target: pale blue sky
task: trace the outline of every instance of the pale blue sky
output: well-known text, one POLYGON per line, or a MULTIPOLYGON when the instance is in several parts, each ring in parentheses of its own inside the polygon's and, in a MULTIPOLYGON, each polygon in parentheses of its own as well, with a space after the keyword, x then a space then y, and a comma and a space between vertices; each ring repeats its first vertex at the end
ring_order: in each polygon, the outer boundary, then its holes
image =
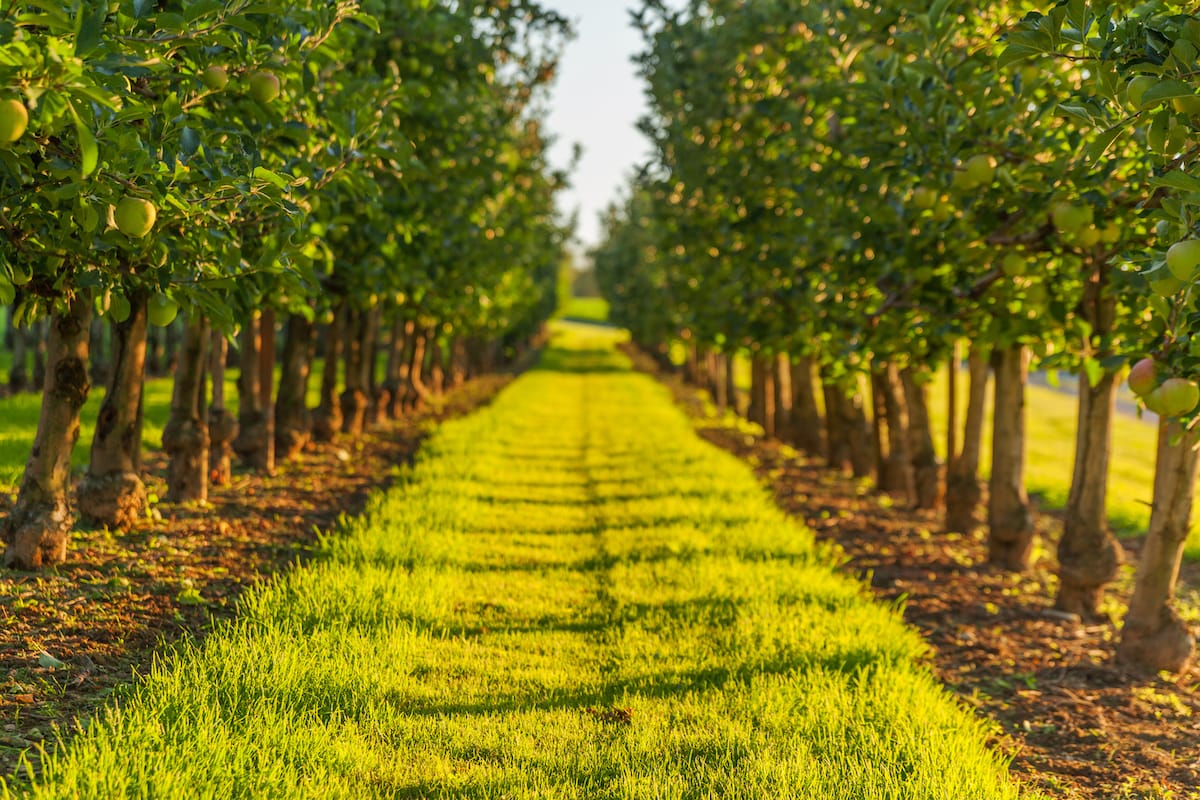
POLYGON ((629 24, 629 11, 641 3, 636 0, 545 0, 545 4, 573 20, 578 36, 568 46, 561 63, 548 122, 549 129, 559 137, 553 153, 555 163, 561 167, 569 161, 573 143, 583 145, 583 159, 571 178, 573 186, 562 200, 564 213, 579 208, 579 235, 586 247, 596 243, 599 237, 598 215, 618 194, 633 169, 649 157, 649 144, 634 126, 645 107, 641 83, 630 57, 642 49, 641 37, 629 24))

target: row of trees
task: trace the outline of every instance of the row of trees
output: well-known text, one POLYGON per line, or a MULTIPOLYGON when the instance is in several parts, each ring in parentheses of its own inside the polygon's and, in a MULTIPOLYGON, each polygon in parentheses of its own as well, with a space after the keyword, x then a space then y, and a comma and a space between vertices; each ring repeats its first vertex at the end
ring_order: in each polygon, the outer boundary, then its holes
POLYGON ((70 460, 89 387, 89 346, 97 316, 110 328, 106 392, 79 497, 80 511, 95 522, 125 526, 144 513, 146 498, 140 474, 142 398, 149 329, 176 326, 174 397, 163 444, 169 456, 168 500, 203 501, 211 478, 226 479, 232 450, 257 470, 298 452, 309 437, 359 432, 373 409, 399 414, 426 394, 425 380, 491 368, 513 346, 533 335, 555 306, 555 283, 566 230, 555 218, 554 197, 564 177, 549 167, 539 105, 570 26, 534 0, 123 0, 116 2, 41 1, 0 3, 0 302, 13 304, 11 321, 17 330, 47 319, 44 393, 37 436, 15 506, 4 521, 5 563, 29 569, 64 560, 71 526, 70 460), (238 418, 227 412, 224 385, 228 341, 237 337, 238 418), (320 406, 312 414, 304 402, 318 334, 324 359, 320 406))
POLYGON ((1169 3, 1125 4, 1065 0, 1052 8, 1014 1, 966 8, 946 0, 919 3, 693 0, 683 10, 647 0, 635 17, 647 44, 640 63, 653 109, 643 124, 657 155, 607 221, 607 239, 595 254, 597 273, 617 317, 647 349, 682 340, 689 346, 688 373, 724 404, 732 395, 731 357, 748 353, 754 363, 749 416, 768 430, 928 509, 945 506, 946 528, 960 532, 975 526, 983 494, 979 477, 988 373, 995 375, 993 451, 985 512, 990 560, 1002 569, 1025 570, 1034 553, 1034 521, 1025 487, 1025 388, 1031 363, 1079 374, 1078 437, 1065 526, 1059 546, 1058 608, 1094 618, 1124 553, 1108 528, 1105 506, 1116 395, 1125 366, 1140 360, 1136 390, 1162 419, 1152 517, 1118 651, 1128 662, 1157 669, 1183 669, 1194 640, 1172 604, 1189 523, 1197 464, 1196 410, 1200 352, 1190 336, 1200 321, 1195 284, 1200 258, 1196 227, 1200 180, 1189 173, 1200 154, 1194 135, 1200 124, 1200 19, 1169 3), (965 419, 951 414, 948 465, 939 465, 929 424, 927 386, 937 368, 957 373, 965 355, 971 379, 965 419))

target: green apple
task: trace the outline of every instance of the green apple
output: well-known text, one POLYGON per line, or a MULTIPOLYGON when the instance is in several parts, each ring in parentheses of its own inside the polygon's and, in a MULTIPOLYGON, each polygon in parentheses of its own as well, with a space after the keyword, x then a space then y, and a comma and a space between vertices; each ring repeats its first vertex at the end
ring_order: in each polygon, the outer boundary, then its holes
POLYGON ((206 68, 201 75, 201 79, 205 86, 211 90, 218 91, 224 89, 228 83, 229 79, 228 72, 224 67, 217 65, 213 65, 206 68))
POLYGON ((1126 89, 1126 95, 1129 102, 1134 108, 1140 110, 1144 108, 1143 101, 1145 93, 1152 87, 1158 84, 1159 80, 1157 77, 1149 75, 1138 75, 1128 82, 1126 89))
POLYGON ((1063 201, 1054 204, 1051 210, 1051 220, 1060 233, 1069 236, 1076 236, 1084 229, 1092 224, 1094 219, 1094 212, 1091 206, 1077 205, 1063 201))
POLYGON ((1120 225, 1115 221, 1109 223, 1100 229, 1100 241, 1110 244, 1116 243, 1120 240, 1122 231, 1120 225))
POLYGON ((1136 394, 1140 396, 1146 396, 1158 386, 1157 364, 1153 358, 1143 358, 1132 367, 1128 379, 1129 388, 1136 394))
POLYGON ((0 144, 10 144, 19 140, 26 130, 28 123, 28 112, 25 106, 20 100, 14 98, 0 99, 0 144))
POLYGON ((133 238, 143 238, 153 229, 157 215, 156 207, 148 201, 140 198, 125 196, 117 205, 114 212, 114 220, 117 227, 121 232, 133 238))
POLYGON ((990 185, 995 177, 997 162, 993 156, 986 154, 977 154, 966 161, 964 168, 967 178, 973 187, 990 185))
POLYGON ((937 202, 938 198, 938 194, 935 190, 922 186, 917 186, 912 193, 912 203, 917 209, 924 210, 932 209, 937 202))
POLYGON ((264 104, 270 103, 279 97, 281 89, 279 78, 273 73, 266 71, 259 71, 251 74, 249 78, 250 95, 258 102, 264 104))
POLYGON ((1171 275, 1150 281, 1151 290, 1157 295, 1164 298, 1170 298, 1175 296, 1184 286, 1184 282, 1171 275))
POLYGON ((150 324, 159 327, 165 327, 171 324, 177 316, 179 309, 178 303, 168 296, 161 294, 156 294, 149 299, 148 306, 148 320, 150 324))
POLYGON ((1100 242, 1101 238, 1101 231, 1093 225, 1089 225, 1074 235, 1074 243, 1081 248, 1089 248, 1094 246, 1100 242))
POLYGON ((1166 416, 1176 416, 1190 412, 1200 403, 1200 387, 1193 381, 1175 377, 1167 379, 1156 391, 1161 392, 1161 405, 1166 416))
POLYGON ((1020 277, 1027 274, 1029 263, 1026 257, 1018 253, 1009 253, 1004 258, 1001 263, 1002 272, 1009 277, 1020 277))
POLYGON ((1190 239, 1177 242, 1168 249, 1166 256, 1166 263, 1172 275, 1180 281, 1190 281, 1200 263, 1200 240, 1190 239))
POLYGON ((932 210, 932 216, 935 222, 944 222, 949 220, 955 216, 956 209, 952 204, 942 202, 936 205, 932 210))
POLYGON ((1168 416, 1163 390, 1160 385, 1144 396, 1142 398, 1146 408, 1150 411, 1161 417, 1168 416))

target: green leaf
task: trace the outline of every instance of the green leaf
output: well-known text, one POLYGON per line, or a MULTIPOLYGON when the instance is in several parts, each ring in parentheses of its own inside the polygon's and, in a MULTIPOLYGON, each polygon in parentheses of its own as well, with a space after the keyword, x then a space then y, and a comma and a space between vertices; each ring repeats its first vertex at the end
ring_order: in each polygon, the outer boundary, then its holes
POLYGON ((1142 100, 1142 106, 1145 107, 1161 101, 1178 97, 1191 96, 1195 93, 1191 85, 1180 80, 1174 79, 1165 79, 1160 81, 1146 91, 1142 100))
POLYGON ((181 152, 189 158, 195 155, 199 150, 201 143, 200 134, 194 129, 185 125, 181 132, 180 141, 181 152))
POLYGON ((1089 161, 1095 161, 1100 159, 1104 155, 1114 142, 1125 130, 1125 126, 1120 124, 1111 127, 1105 130, 1096 137, 1092 142, 1088 144, 1084 151, 1085 158, 1089 161))
POLYGON ((56 658, 43 650, 38 657, 38 663, 40 667, 52 669, 59 669, 65 667, 65 663, 56 658))
POLYGON ((108 11, 108 0, 84 0, 83 6, 78 13, 75 47, 74 55, 78 57, 86 56, 99 47, 103 38, 103 30, 108 11))
POLYGON ((97 169, 99 153, 97 141, 93 133, 81 117, 72 102, 69 107, 75 126, 79 142, 81 161, 81 177, 86 178, 97 169))
POLYGON ((254 168, 253 173, 254 178, 267 182, 281 189, 287 188, 288 182, 281 176, 263 167, 259 166, 254 168))
POLYGON ((1174 170, 1161 176, 1156 176, 1149 179, 1149 185, 1156 187, 1167 187, 1190 193, 1195 192, 1200 192, 1200 179, 1178 170, 1174 170))

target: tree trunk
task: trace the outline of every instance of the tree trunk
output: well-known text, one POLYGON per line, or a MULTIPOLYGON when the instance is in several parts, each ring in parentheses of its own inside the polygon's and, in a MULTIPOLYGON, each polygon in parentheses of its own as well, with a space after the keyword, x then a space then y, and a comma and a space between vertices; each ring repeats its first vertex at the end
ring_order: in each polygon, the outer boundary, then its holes
POLYGON ((445 384, 444 351, 440 338, 436 332, 440 327, 431 335, 428 341, 429 352, 427 377, 425 383, 435 397, 441 397, 444 392, 445 384))
POLYGON ((824 393, 827 411, 826 416, 828 428, 828 461, 831 467, 844 470, 848 467, 857 478, 871 476, 873 464, 873 449, 871 443, 871 429, 864 406, 861 385, 849 395, 833 382, 824 381, 824 393))
POLYGON ((383 333, 382 322, 382 312, 378 307, 368 312, 368 325, 363 346, 364 352, 364 384, 368 402, 365 418, 367 426, 376 426, 387 418, 388 397, 383 384, 379 379, 379 355, 382 348, 383 333))
POLYGON ((957 454, 951 453, 947 474, 945 527, 948 532, 968 533, 979 523, 978 512, 983 493, 979 476, 989 374, 988 354, 980 348, 973 346, 969 354, 969 394, 963 433, 962 451, 957 454))
POLYGON ((268 472, 272 469, 273 439, 268 422, 267 408, 263 405, 263 380, 270 382, 272 376, 262 374, 262 321, 256 313, 244 325, 239 341, 239 374, 237 385, 239 396, 238 433, 233 442, 233 449, 244 464, 255 470, 268 472))
POLYGON ((910 367, 901 371, 901 379, 908 411, 909 431, 909 444, 914 482, 916 508, 926 510, 936 510, 941 506, 943 499, 940 462, 937 455, 928 410, 928 398, 925 384, 919 381, 910 367))
POLYGON ((1028 352, 1023 345, 1010 345, 997 351, 995 358, 996 381, 994 410, 992 471, 989 486, 988 521, 989 560, 1002 568, 1022 572, 1030 566, 1035 532, 1033 516, 1025 486, 1025 392, 1028 374, 1028 352))
POLYGON ((790 379, 792 403, 791 422, 791 442, 800 449, 814 456, 825 452, 822 433, 824 425, 816 399, 814 374, 815 362, 811 356, 802 356, 791 364, 790 379))
POLYGON ((1165 420, 1160 423, 1152 509, 1149 529, 1140 555, 1133 593, 1117 650, 1118 658, 1123 662, 1148 671, 1182 672, 1187 666, 1194 648, 1194 639, 1173 605, 1179 571, 1190 528, 1200 442, 1200 431, 1185 432, 1178 422, 1165 420))
POLYGON ((412 413, 420 410, 425 404, 428 394, 423 381, 424 364, 429 333, 423 330, 412 336, 412 346, 410 351, 405 396, 406 411, 412 413))
POLYGON ((711 361, 710 368, 710 374, 711 390, 714 403, 719 413, 723 415, 729 409, 729 399, 726 375, 726 371, 728 367, 728 360, 724 354, 712 350, 709 357, 711 361))
POLYGON ((49 368, 46 372, 38 427, 30 458, 26 464, 17 500, 3 524, 3 539, 6 546, 4 564, 20 569, 36 569, 65 561, 72 520, 69 496, 72 451, 80 435, 80 412, 90 389, 87 365, 89 329, 92 312, 92 298, 82 291, 74 297, 63 311, 55 312, 51 319, 47 347, 49 368))
POLYGON ((369 353, 363 352, 369 325, 368 313, 352 308, 347 317, 344 360, 345 368, 345 388, 340 397, 342 420, 342 432, 356 437, 361 435, 364 429, 366 412, 368 404, 365 381, 365 365, 369 360, 369 353))
POLYGON ((793 439, 792 430, 792 406, 793 402, 791 382, 790 357, 786 354, 780 354, 774 359, 773 366, 774 371, 772 383, 774 390, 775 432, 776 439, 789 444, 793 439))
POLYGON ((169 419, 163 434, 163 446, 169 457, 167 483, 167 501, 179 503, 207 501, 210 473, 210 442, 206 396, 206 376, 209 359, 208 352, 211 335, 208 321, 201 316, 188 320, 182 350, 178 357, 169 419))
POLYGON ((275 407, 275 427, 276 458, 283 460, 291 460, 301 453, 311 438, 312 420, 307 405, 307 396, 314 343, 314 324, 301 314, 290 314, 287 320, 279 386, 275 407))
POLYGON ((147 502, 146 490, 139 473, 142 439, 142 414, 145 358, 148 328, 146 291, 136 291, 129 294, 130 314, 124 322, 113 324, 113 362, 109 370, 106 393, 98 416, 91 448, 89 467, 77 490, 78 505, 84 519, 112 528, 127 529, 143 516, 147 502))
MULTIPOLYGON (((1116 579, 1124 559, 1124 549, 1108 529, 1107 494, 1112 445, 1112 428, 1118 388, 1118 375, 1104 372, 1094 386, 1086 368, 1079 375, 1079 407, 1073 475, 1058 553, 1060 579, 1056 607, 1088 619, 1097 619, 1105 585, 1116 579)), ((1116 301, 1107 288, 1111 265, 1097 260, 1085 286, 1081 305, 1084 319, 1092 326, 1092 334, 1084 340, 1083 356, 1104 359, 1110 352, 1093 353, 1092 340, 1105 341, 1116 324, 1116 301)))
POLYGON ((347 323, 348 309, 344 301, 339 303, 335 311, 333 321, 326 330, 319 403, 313 418, 313 438, 320 442, 328 442, 333 440, 342 426, 342 414, 338 389, 339 383, 339 370, 347 337, 347 323))
POLYGON ((747 415, 748 420, 759 424, 768 438, 775 438, 775 394, 773 376, 774 359, 758 352, 752 360, 752 372, 751 403, 747 415))
POLYGON ((907 501, 911 501, 915 493, 912 460, 909 447, 909 419, 904 396, 904 390, 897 367, 891 361, 877 365, 872 377, 872 384, 876 393, 876 437, 882 435, 877 431, 881 425, 886 433, 886 453, 878 479, 878 486, 882 491, 899 495, 907 501), (880 411, 884 414, 883 420, 877 416, 880 411))
POLYGON ((406 322, 398 318, 392 323, 388 346, 383 389, 387 394, 387 401, 385 410, 387 417, 394 419, 399 417, 403 409, 402 387, 409 337, 406 331, 406 322))
POLYGON ((723 356, 724 364, 724 371, 725 391, 730 410, 736 415, 741 414, 739 397, 736 382, 736 352, 731 352, 723 356))
POLYGON ((228 355, 228 340, 218 330, 211 333, 209 369, 212 383, 212 401, 208 414, 210 486, 225 486, 230 484, 232 479, 232 443, 237 434, 237 421, 226 407, 225 394, 226 366, 228 355))
MULTIPOLYGON (((409 386, 408 379, 415 339, 416 323, 410 320, 396 322, 396 333, 398 338, 393 338, 393 353, 395 364, 389 364, 389 382, 390 400, 389 415, 394 419, 403 416, 409 400, 409 386)), ((479 369, 485 369, 482 363, 483 357, 481 352, 479 369)))

